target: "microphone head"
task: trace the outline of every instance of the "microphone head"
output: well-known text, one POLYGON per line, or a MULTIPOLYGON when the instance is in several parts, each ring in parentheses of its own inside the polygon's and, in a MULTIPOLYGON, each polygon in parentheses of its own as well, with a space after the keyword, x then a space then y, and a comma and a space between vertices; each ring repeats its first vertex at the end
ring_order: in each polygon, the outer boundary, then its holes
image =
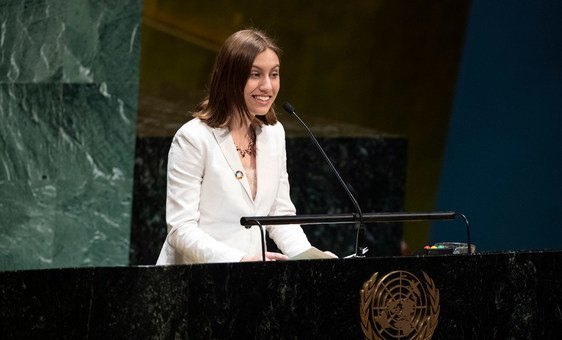
POLYGON ((285 102, 283 105, 283 107, 287 113, 291 114, 289 115, 293 115, 295 114, 295 110, 291 104, 289 102, 285 102))

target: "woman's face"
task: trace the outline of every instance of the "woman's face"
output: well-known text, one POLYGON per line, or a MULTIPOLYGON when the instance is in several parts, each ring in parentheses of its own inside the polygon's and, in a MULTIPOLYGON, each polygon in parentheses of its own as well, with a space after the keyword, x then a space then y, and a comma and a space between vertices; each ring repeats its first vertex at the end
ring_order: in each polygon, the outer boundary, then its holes
POLYGON ((272 49, 267 49, 257 55, 253 63, 250 74, 244 89, 244 96, 246 105, 250 113, 254 115, 266 115, 275 99, 280 88, 280 78, 279 73, 280 63, 277 55, 272 49))

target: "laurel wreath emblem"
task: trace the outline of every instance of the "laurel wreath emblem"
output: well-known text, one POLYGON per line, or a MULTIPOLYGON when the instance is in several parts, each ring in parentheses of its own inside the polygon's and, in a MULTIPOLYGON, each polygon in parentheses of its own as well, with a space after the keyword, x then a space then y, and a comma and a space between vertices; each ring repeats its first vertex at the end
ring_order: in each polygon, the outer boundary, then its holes
POLYGON ((367 339, 386 339, 390 338, 411 339, 431 339, 437 325, 440 310, 439 299, 439 291, 434 282, 425 272, 421 272, 424 279, 424 284, 414 275, 405 271, 394 271, 379 279, 379 272, 374 273, 369 280, 364 283, 360 295, 360 322, 363 333, 367 339))

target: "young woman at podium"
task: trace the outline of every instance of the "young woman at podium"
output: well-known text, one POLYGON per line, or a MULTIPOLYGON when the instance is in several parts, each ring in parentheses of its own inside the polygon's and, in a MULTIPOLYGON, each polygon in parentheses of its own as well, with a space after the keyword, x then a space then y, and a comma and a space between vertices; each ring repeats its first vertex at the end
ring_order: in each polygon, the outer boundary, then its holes
MULTIPOLYGON (((166 264, 254 261, 262 260, 261 236, 258 227, 247 229, 240 225, 240 216, 295 215, 295 208, 289 196, 289 182, 286 167, 285 132, 277 118, 273 104, 280 88, 280 49, 268 36, 257 30, 251 29, 236 32, 227 39, 219 51, 211 77, 208 96, 198 107, 193 119, 181 127, 173 138, 168 158, 166 217, 168 234, 156 264, 166 264)), ((312 248, 300 225, 285 225, 280 226, 267 226, 268 233, 283 253, 266 252, 266 260, 285 260, 312 248)))

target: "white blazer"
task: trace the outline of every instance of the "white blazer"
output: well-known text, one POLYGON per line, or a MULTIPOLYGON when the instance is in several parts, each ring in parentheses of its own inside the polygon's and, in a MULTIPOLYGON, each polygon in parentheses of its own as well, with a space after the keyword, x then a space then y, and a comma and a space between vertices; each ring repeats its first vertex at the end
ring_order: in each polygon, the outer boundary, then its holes
MULTIPOLYGON (((237 179, 235 172, 244 170, 229 130, 225 128, 212 128, 198 119, 192 119, 181 128, 175 135, 169 152, 167 186, 166 216, 168 234, 156 264, 206 263, 211 262, 239 262, 245 254, 254 255, 261 254, 260 232, 257 226, 247 229, 240 225, 241 216, 294 215, 296 211, 289 195, 289 184, 286 166, 285 132, 280 122, 271 126, 264 125, 256 130, 256 156, 257 190, 255 200, 251 199, 251 190, 245 175, 242 179, 237 179)), ((282 252, 290 257, 306 250, 311 246, 299 225, 286 225, 284 226, 266 226, 266 230, 282 252)))

